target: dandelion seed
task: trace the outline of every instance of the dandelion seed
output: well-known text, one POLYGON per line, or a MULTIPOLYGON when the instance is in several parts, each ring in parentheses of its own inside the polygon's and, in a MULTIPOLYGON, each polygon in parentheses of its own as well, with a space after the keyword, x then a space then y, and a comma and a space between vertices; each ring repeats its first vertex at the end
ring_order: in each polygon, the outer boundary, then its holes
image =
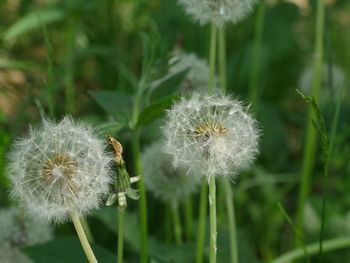
POLYGON ((243 169, 249 167, 258 152, 258 145, 259 133, 256 120, 251 117, 242 103, 227 96, 215 95, 211 96, 198 94, 194 93, 189 99, 184 98, 170 109, 167 115, 168 119, 163 129, 166 140, 165 145, 165 152, 172 156, 174 166, 178 168, 185 168, 189 172, 198 173, 208 178, 214 175, 233 175, 243 169))
POLYGON ((184 6, 186 12, 202 25, 212 22, 218 26, 222 26, 224 24, 228 22, 236 23, 240 21, 246 17, 252 10, 257 0, 179 0, 179 3, 184 6))
POLYGON ((188 196, 197 191, 201 181, 199 176, 187 176, 185 171, 181 171, 180 169, 175 169, 172 164, 171 156, 162 151, 163 142, 156 142, 150 146, 142 153, 142 158, 144 174, 143 175, 145 187, 153 193, 155 197, 164 202, 168 202, 174 206, 178 203, 186 199, 188 196))
POLYGON ((34 219, 23 214, 23 211, 16 207, 9 208, 0 210, 0 241, 1 245, 0 252, 0 258, 2 263, 33 263, 25 254, 21 252, 21 248, 47 242, 52 238, 52 230, 48 224, 34 219))
POLYGON ((108 193, 110 180, 109 165, 112 158, 104 152, 104 142, 98 139, 90 126, 80 123, 76 123, 70 118, 66 117, 59 124, 44 120, 42 126, 36 130, 31 129, 28 136, 16 142, 9 156, 9 167, 8 174, 13 186, 12 194, 23 203, 28 212, 39 218, 49 221, 61 222, 67 219, 73 210, 80 216, 84 216, 100 205, 102 198, 108 193))

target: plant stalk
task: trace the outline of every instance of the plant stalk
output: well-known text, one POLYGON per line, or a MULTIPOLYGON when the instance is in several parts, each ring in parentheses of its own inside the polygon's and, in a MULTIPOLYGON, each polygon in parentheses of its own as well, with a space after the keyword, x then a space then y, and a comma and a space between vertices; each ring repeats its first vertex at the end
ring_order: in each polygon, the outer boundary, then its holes
POLYGON ((210 44, 209 64, 210 68, 209 79, 209 93, 213 92, 213 91, 215 87, 215 74, 216 62, 217 36, 217 29, 214 23, 211 24, 210 44))
POLYGON ((207 187, 207 183, 203 181, 202 183, 200 197, 199 211, 198 230, 197 248, 196 263, 202 263, 203 261, 204 250, 205 240, 206 220, 207 212, 207 194, 208 190, 207 187))
POLYGON ((260 70, 261 66, 262 42, 263 31, 264 27, 265 9, 266 4, 264 0, 261 0, 258 6, 258 8, 255 26, 255 32, 252 63, 250 75, 249 92, 248 96, 250 101, 255 109, 259 102, 259 98, 258 83, 260 70))
POLYGON ((125 212, 125 208, 119 208, 118 211, 118 238, 117 257, 118 263, 123 263, 123 253, 124 235, 124 230, 125 212))
MULTIPOLYGON (((140 263, 148 263, 148 240, 147 211, 147 205, 145 188, 144 185, 142 176, 138 182, 138 186, 140 195, 139 206, 140 233, 140 249, 141 247, 140 254, 140 263)), ((134 129, 132 133, 132 145, 134 160, 135 171, 137 175, 142 175, 142 170, 140 153, 139 134, 140 134, 138 129, 134 129)))
MULTIPOLYGON (((315 112, 310 108, 308 117, 306 141, 301 175, 301 183, 299 191, 297 210, 296 225, 297 229, 303 232, 303 225, 304 209, 306 200, 309 193, 310 185, 311 175, 314 165, 315 159, 317 134, 313 125, 312 120, 316 119, 315 112)), ((314 77, 312 85, 313 91, 313 96, 317 101, 321 83, 322 75, 323 54, 324 26, 324 19, 325 11, 324 0, 318 0, 317 3, 316 26, 315 46, 314 59, 314 64, 313 69, 314 77)), ((296 243, 297 247, 299 244, 297 241, 296 243)))
POLYGON ((172 208, 173 221, 174 225, 174 231, 175 241, 177 245, 182 243, 182 229, 181 225, 179 211, 178 206, 176 203, 172 208))
POLYGON ((216 205, 216 191, 215 176, 211 176, 209 180, 209 201, 210 221, 210 258, 209 262, 212 263, 216 263, 217 249, 217 236, 216 205))
POLYGON ((82 246, 87 258, 89 262, 90 263, 96 263, 98 262, 92 250, 85 233, 82 226, 79 218, 75 211, 70 213, 70 214, 75 228, 82 246))
POLYGON ((233 192, 230 183, 230 182, 225 176, 222 183, 224 187, 227 213, 227 217, 229 229, 230 247, 230 249, 231 263, 237 263, 239 262, 238 253, 237 238, 236 221, 235 216, 234 197, 233 192))
POLYGON ((187 241, 191 241, 192 240, 193 226, 193 213, 192 208, 193 210, 192 204, 192 200, 191 196, 187 198, 184 203, 184 213, 185 221, 186 233, 186 237, 187 241))

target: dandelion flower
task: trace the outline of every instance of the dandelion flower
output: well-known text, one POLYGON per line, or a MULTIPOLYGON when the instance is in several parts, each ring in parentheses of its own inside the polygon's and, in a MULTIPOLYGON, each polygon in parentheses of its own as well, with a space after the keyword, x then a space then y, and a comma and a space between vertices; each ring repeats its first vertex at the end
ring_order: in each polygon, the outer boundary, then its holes
POLYGON ((143 176, 145 187, 153 193, 155 197, 164 202, 169 203, 173 206, 175 206, 197 190, 201 180, 199 176, 187 176, 185 172, 173 167, 171 156, 163 152, 162 149, 163 143, 162 141, 154 143, 145 150, 142 155, 143 171, 143 176))
POLYGON ((1 245, 0 252, 1 263, 33 263, 25 254, 21 252, 21 248, 46 242, 52 238, 52 228, 47 224, 34 219, 23 214, 23 211, 16 207, 10 207, 12 208, 0 209, 0 241, 1 245))
POLYGON ((109 165, 112 158, 104 152, 105 146, 102 140, 98 139, 89 125, 74 122, 71 118, 67 117, 57 124, 44 119, 42 126, 36 130, 32 129, 27 137, 19 140, 15 143, 9 158, 10 162, 8 174, 13 186, 12 195, 21 201, 29 213, 48 221, 60 222, 66 220, 72 211, 79 216, 84 216, 100 205, 102 198, 108 193, 110 180, 109 165))
POLYGON ((179 0, 179 4, 183 5, 187 13, 191 16, 202 25, 207 23, 212 22, 218 26, 222 26, 224 23, 229 22, 236 23, 240 21, 246 17, 252 10, 257 0, 179 0))
POLYGON ((188 172, 198 173, 207 177, 208 182, 211 176, 222 175, 233 175, 239 171, 248 167, 252 162, 258 152, 258 143, 259 133, 256 120, 247 112, 247 108, 239 101, 226 96, 218 95, 203 95, 194 93, 189 99, 183 98, 170 109, 167 114, 168 119, 163 129, 166 140, 165 147, 165 152, 173 156, 173 163, 175 167, 181 167, 186 168, 188 172))

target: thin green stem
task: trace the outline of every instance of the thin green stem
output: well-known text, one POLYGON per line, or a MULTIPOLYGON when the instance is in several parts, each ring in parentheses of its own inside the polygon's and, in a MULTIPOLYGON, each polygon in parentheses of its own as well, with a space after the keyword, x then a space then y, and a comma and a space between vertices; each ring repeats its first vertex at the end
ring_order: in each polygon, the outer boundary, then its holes
MULTIPOLYGON (((238 257, 237 236, 235 216, 234 205, 234 200, 232 190, 230 185, 230 181, 225 177, 222 181, 223 190, 227 213, 227 218, 229 230, 230 245, 230 249, 231 263, 238 263, 238 257)), ((227 91, 227 78, 226 61, 225 32, 224 27, 219 29, 219 67, 220 85, 220 89, 224 95, 227 91)))
POLYGON ((86 219, 87 218, 81 218, 81 223, 85 233, 86 233, 87 238, 90 243, 93 243, 94 241, 94 239, 89 225, 86 219))
POLYGON ((203 261, 204 250, 205 240, 205 228, 206 224, 207 208, 207 193, 208 191, 206 182, 202 182, 200 197, 199 212, 198 232, 197 247, 196 263, 202 263, 203 261))
POLYGON ((174 232, 175 240, 176 244, 181 244, 182 242, 182 229, 181 225, 179 212, 178 205, 174 205, 172 208, 173 221, 174 225, 174 232))
POLYGON ((125 212, 125 208, 119 208, 118 213, 118 240, 117 257, 118 263, 123 263, 123 253, 124 235, 124 226, 125 212))
POLYGON ((237 263, 239 262, 238 253, 237 238, 236 221, 235 216, 234 199, 233 192, 230 183, 229 179, 225 177, 226 178, 223 178, 222 184, 224 188, 226 200, 227 218, 229 227, 230 249, 231 263, 237 263))
POLYGON ((74 21, 70 21, 67 27, 66 33, 67 47, 64 70, 65 70, 64 78, 65 92, 65 110, 66 114, 71 114, 74 110, 74 84, 73 86, 74 78, 74 36, 75 34, 74 21))
MULTIPOLYGON (((337 238, 331 239, 324 241, 323 246, 323 252, 329 252, 350 247, 350 237, 344 237, 342 238, 337 238)), ((276 259, 271 262, 272 263, 288 263, 304 257, 304 252, 302 248, 298 248, 288 252, 282 255, 276 259)), ((316 255, 319 251, 319 241, 314 243, 306 246, 306 249, 309 256, 311 256, 316 255)))
POLYGON ((71 212, 71 214, 70 214, 75 228, 82 246, 87 258, 89 262, 90 263, 96 263, 98 262, 92 250, 85 233, 81 224, 80 220, 78 216, 75 212, 71 212))
POLYGON ((250 74, 249 93, 249 99, 255 109, 259 101, 258 82, 261 64, 261 60, 262 40, 264 26, 265 10, 266 5, 264 0, 261 0, 258 6, 257 15, 255 25, 255 32, 254 41, 253 54, 250 74))
POLYGON ((212 263, 216 263, 217 245, 217 236, 216 207, 216 191, 215 176, 211 176, 209 180, 209 201, 210 221, 210 258, 209 262, 212 263))
POLYGON ((193 213, 192 200, 191 196, 187 198, 184 203, 184 213, 185 221, 186 235, 187 241, 191 241, 192 240, 193 226, 193 213))
POLYGON ((226 50, 225 31, 224 27, 223 25, 220 29, 219 27, 219 45, 218 49, 219 57, 219 71, 220 83, 220 87, 222 91, 223 94, 225 94, 227 89, 227 79, 226 60, 226 50))
MULTIPOLYGON (((147 263, 148 259, 148 240, 147 211, 147 205, 145 187, 144 188, 143 177, 138 181, 138 186, 140 195, 139 206, 140 233, 140 248, 141 246, 140 255, 140 263, 147 263)), ((139 130, 134 129, 132 133, 132 145, 134 160, 135 171, 137 175, 142 175, 142 170, 140 153, 139 134, 139 130)))
MULTIPOLYGON (((313 168, 315 159, 316 147, 316 143, 317 135, 314 127, 312 121, 316 117, 314 111, 310 109, 309 111, 307 127, 307 132, 301 176, 301 183, 299 191, 296 222, 296 227, 302 231, 304 213, 304 209, 306 200, 309 193, 310 185, 311 175, 313 168)), ((313 90, 313 97, 317 100, 321 83, 322 75, 323 53, 324 25, 324 12, 325 14, 324 0, 318 0, 317 4, 316 25, 316 36, 313 72, 314 73, 314 77, 312 86, 313 90)), ((295 243, 299 246, 298 242, 295 243)))
POLYGON ((217 29, 214 23, 211 24, 210 44, 209 64, 210 64, 209 84, 209 93, 213 92, 213 91, 215 87, 215 75, 216 59, 216 55, 217 33, 217 29))

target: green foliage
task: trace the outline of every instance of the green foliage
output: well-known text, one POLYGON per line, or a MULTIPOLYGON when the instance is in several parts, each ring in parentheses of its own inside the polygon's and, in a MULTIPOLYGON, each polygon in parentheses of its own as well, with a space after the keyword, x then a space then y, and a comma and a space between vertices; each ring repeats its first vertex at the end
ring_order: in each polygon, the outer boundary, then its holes
POLYGON ((27 14, 20 19, 14 24, 4 32, 3 37, 4 41, 9 42, 13 42, 18 38, 35 30, 40 30, 42 27, 42 25, 46 25, 63 20, 65 18, 65 14, 63 10, 59 9, 51 8, 53 9, 48 9, 35 11, 27 14))
MULTIPOLYGON (((24 251, 35 263, 47 263, 49 258, 49 262, 56 263, 87 263, 86 258, 78 238, 74 237, 59 237, 47 243, 38 245, 31 247, 25 248, 24 251)), ((115 256, 110 252, 100 246, 93 244, 92 247, 93 248, 97 258, 101 263, 115 263, 117 260, 115 256)))

